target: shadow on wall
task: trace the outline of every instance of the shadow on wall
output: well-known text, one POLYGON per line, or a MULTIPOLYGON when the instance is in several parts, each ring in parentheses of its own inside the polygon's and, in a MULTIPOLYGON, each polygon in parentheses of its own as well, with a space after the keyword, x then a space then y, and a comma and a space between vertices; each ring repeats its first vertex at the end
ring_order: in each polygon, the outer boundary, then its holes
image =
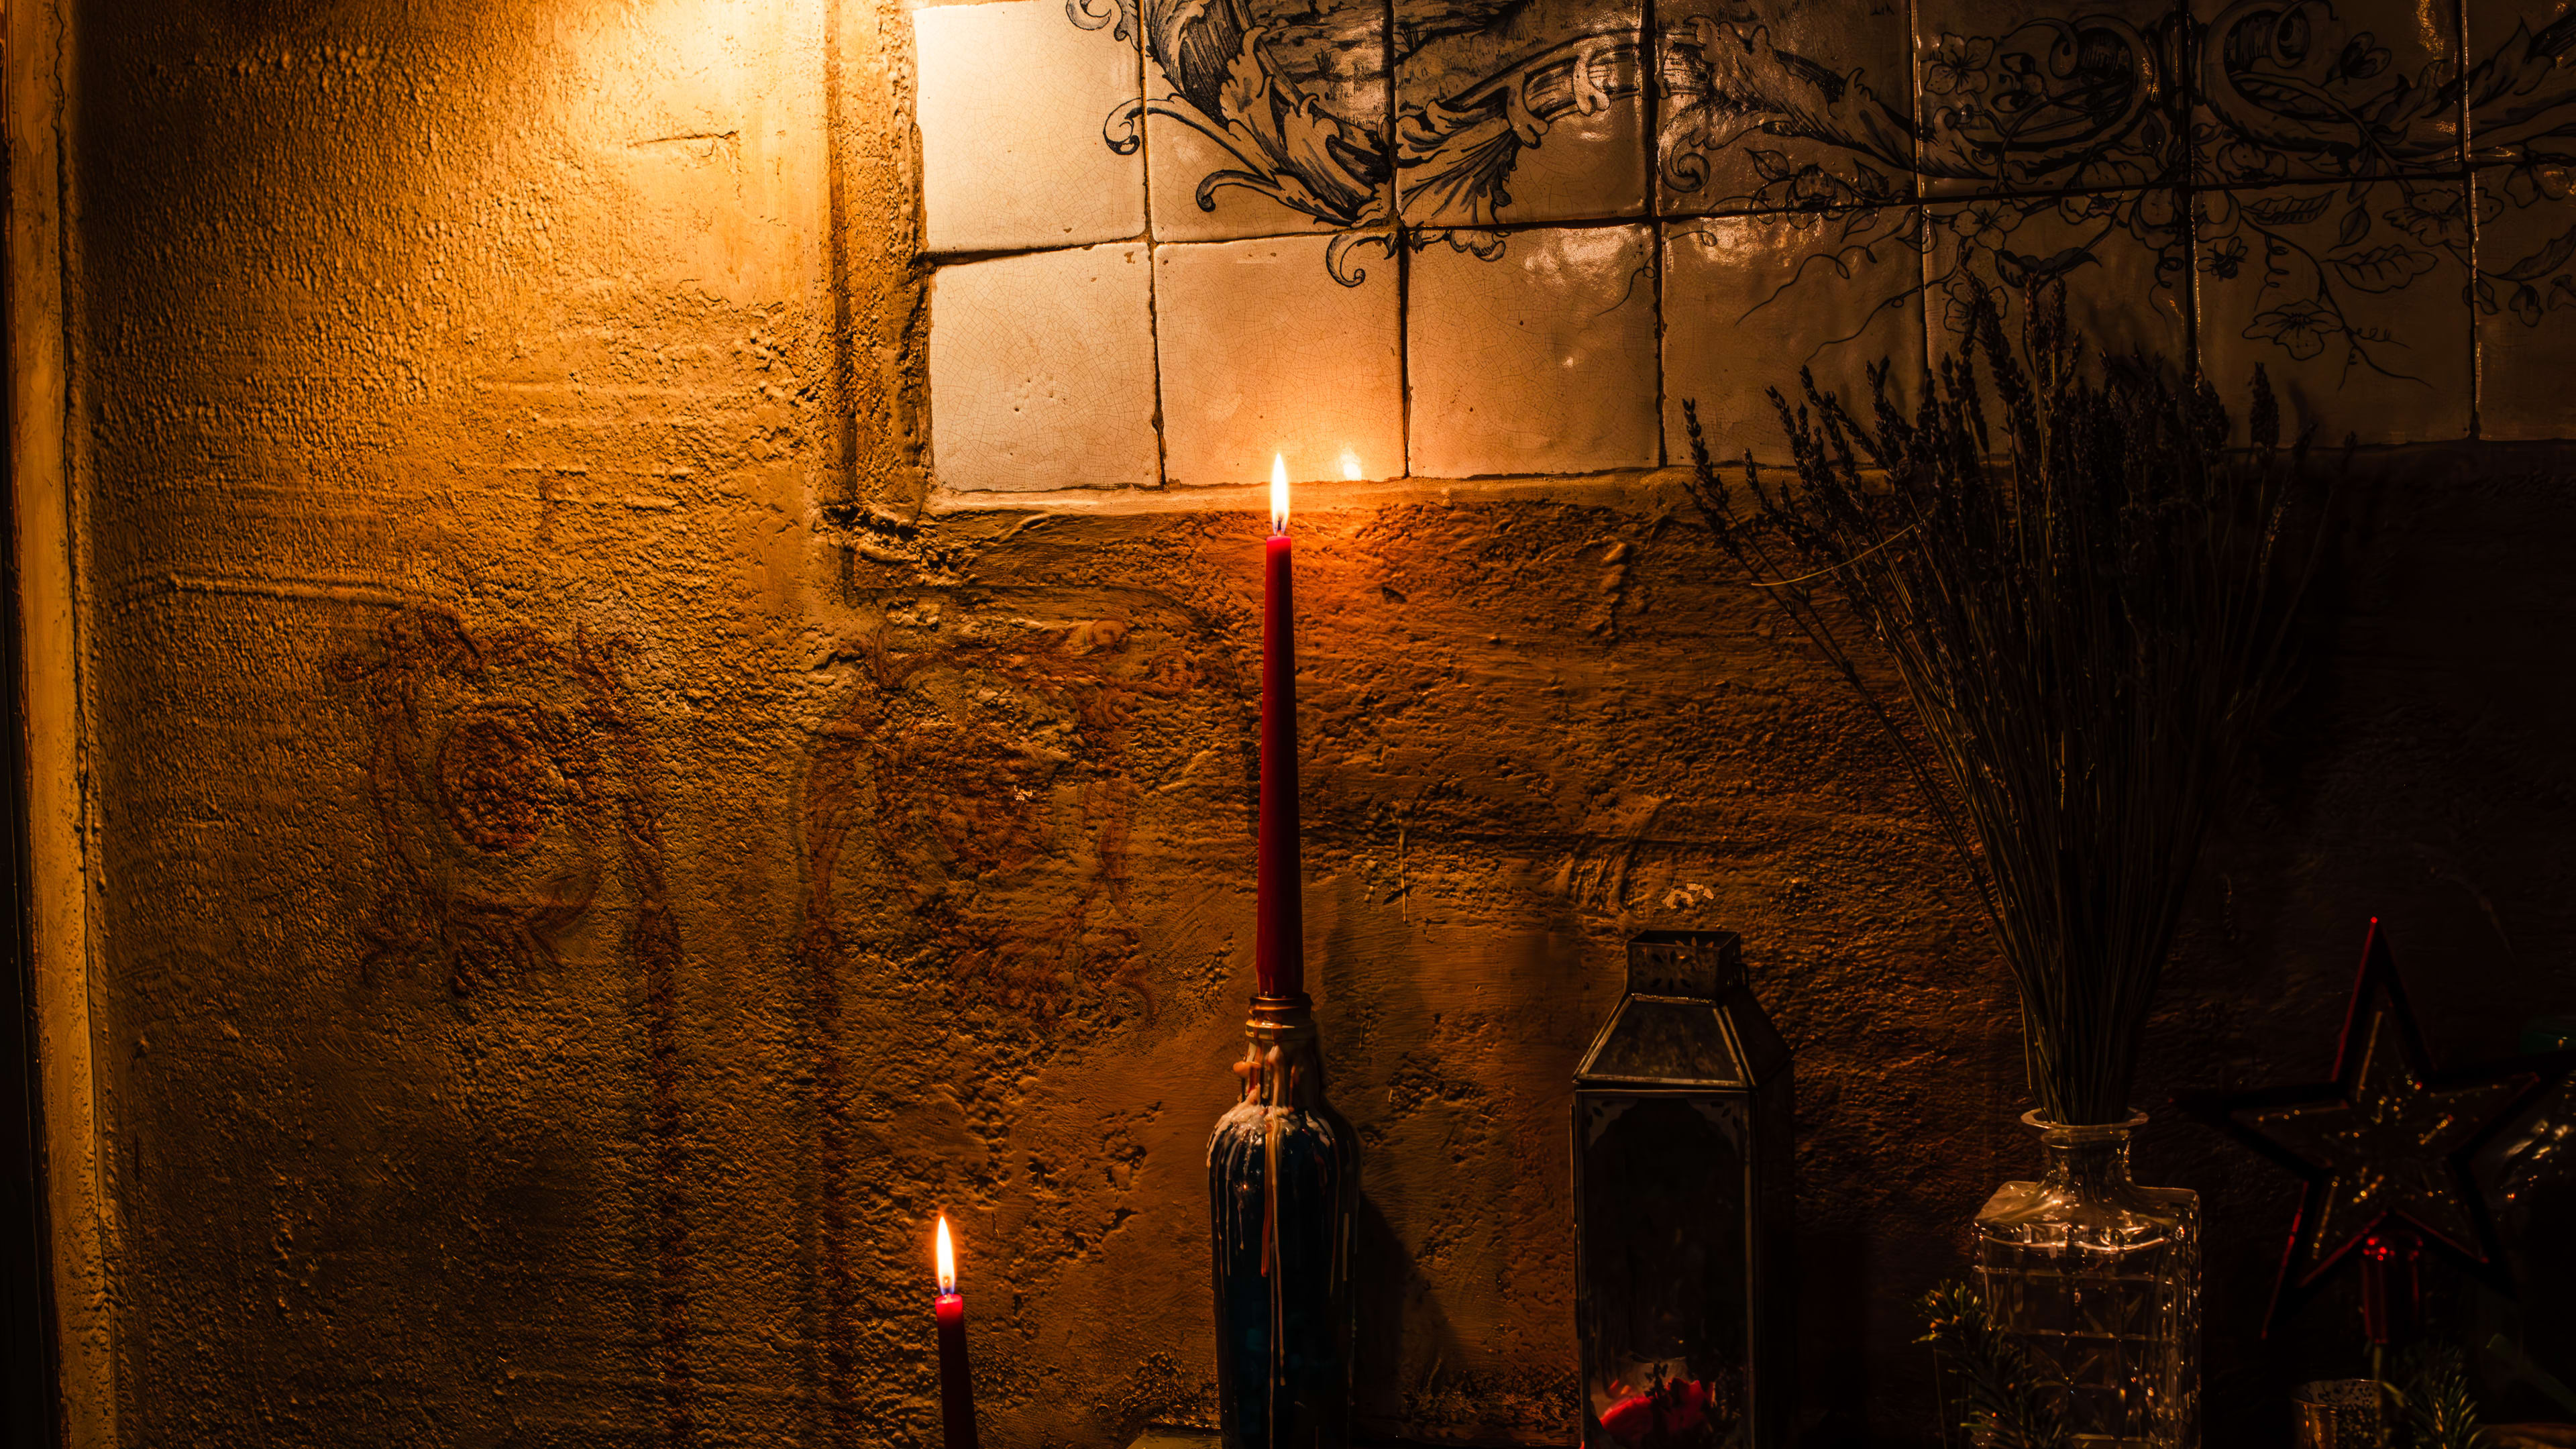
MULTIPOLYGON (((645 1151, 637 1221, 623 1233, 652 1265, 635 1292, 636 1338, 651 1345, 658 1406, 667 1432, 688 1432, 695 1416, 688 1235, 677 1013, 682 947, 669 902, 658 760, 620 666, 634 648, 619 636, 580 634, 560 645, 525 627, 474 630, 443 609, 405 609, 382 621, 372 648, 333 661, 334 680, 363 698, 375 723, 369 782, 389 873, 364 936, 363 979, 434 973, 458 999, 498 991, 516 1014, 529 987, 564 977, 563 946, 606 889, 622 908, 622 919, 592 925, 589 949, 611 952, 640 1011, 645 1151)), ((589 1236, 590 1212, 562 1215, 563 1237, 536 1236, 557 1252, 589 1236)), ((517 1216, 546 1200, 483 1184, 475 1190, 517 1216)), ((568 1160, 580 1156, 568 1138, 545 1131, 543 1154, 568 1160)), ((510 1157, 496 1153, 492 1171, 507 1173, 510 1157)))
POLYGON ((1357 1236, 1354 1305, 1358 1323, 1354 1412, 1362 1423, 1383 1432, 1407 1427, 1414 1419, 1441 1364, 1461 1361, 1458 1343, 1409 1250, 1365 1187, 1365 1163, 1357 1236), (1405 1368, 1425 1361, 1432 1367, 1429 1376, 1421 1382, 1407 1382, 1405 1368))

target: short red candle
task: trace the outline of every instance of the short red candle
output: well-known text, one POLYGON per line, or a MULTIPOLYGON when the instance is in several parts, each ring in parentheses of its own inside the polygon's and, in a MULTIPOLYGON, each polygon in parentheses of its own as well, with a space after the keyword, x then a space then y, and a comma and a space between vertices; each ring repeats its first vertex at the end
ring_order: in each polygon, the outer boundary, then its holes
POLYGON ((1303 994, 1302 908, 1298 810, 1292 545, 1287 529, 1287 484, 1283 458, 1273 460, 1271 535, 1266 539, 1255 962, 1259 992, 1268 998, 1303 994))
POLYGON ((943 1415, 947 1449, 977 1449, 977 1429, 966 1349, 964 1300, 957 1290, 953 1251, 947 1223, 942 1214, 937 1227, 936 1260, 938 1290, 935 1301, 943 1415))

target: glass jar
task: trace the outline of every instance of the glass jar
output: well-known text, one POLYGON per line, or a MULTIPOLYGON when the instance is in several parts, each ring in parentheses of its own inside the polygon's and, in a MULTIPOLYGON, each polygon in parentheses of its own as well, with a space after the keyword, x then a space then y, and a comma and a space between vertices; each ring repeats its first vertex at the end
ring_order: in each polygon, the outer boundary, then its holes
POLYGON ((2197 1195, 2189 1190, 2141 1187, 2130 1177, 2129 1146, 2145 1115, 2114 1124, 2072 1125, 2050 1122, 2034 1111, 2022 1119, 2040 1132, 2046 1160, 2042 1180, 2005 1182, 1975 1217, 1976 1274, 1993 1320, 2023 1352, 2074 1443, 2105 1449, 2191 1449, 2197 1446, 2200 1216, 2197 1195))
POLYGON ((2293 1395, 2294 1449, 2384 1449, 2387 1439, 2384 1395, 2379 1381, 2368 1379, 2315 1381, 2300 1385, 2293 1395))

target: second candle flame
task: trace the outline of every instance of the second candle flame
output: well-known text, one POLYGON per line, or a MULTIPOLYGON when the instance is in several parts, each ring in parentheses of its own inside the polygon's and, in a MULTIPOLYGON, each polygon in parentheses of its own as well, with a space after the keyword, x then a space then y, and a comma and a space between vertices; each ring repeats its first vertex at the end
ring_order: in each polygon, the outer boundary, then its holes
POLYGON ((1271 478, 1271 530, 1273 534, 1285 534, 1289 509, 1288 479, 1283 454, 1275 454, 1271 478))
POLYGON ((954 1256, 949 1228, 943 1213, 937 1223, 935 1256, 938 1293, 943 1297, 956 1294, 956 1278, 954 1256))

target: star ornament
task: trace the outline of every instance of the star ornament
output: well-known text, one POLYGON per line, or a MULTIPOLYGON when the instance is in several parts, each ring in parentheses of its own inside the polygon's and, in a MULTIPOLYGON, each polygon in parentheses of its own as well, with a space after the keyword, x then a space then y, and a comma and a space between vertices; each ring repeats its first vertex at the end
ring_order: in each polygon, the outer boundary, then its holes
POLYGON ((2434 1071, 2378 920, 2373 920, 2347 1014, 2331 1083, 2189 1099, 2188 1110, 2304 1178, 2307 1186, 2285 1250, 2266 1328, 2311 1296, 2328 1274, 2375 1234, 2397 1224, 2411 1226, 2433 1249, 2502 1290, 2508 1287, 2492 1222, 2466 1168, 2468 1158, 2494 1130, 2510 1119, 2541 1080, 2524 1062, 2457 1074, 2434 1071))

